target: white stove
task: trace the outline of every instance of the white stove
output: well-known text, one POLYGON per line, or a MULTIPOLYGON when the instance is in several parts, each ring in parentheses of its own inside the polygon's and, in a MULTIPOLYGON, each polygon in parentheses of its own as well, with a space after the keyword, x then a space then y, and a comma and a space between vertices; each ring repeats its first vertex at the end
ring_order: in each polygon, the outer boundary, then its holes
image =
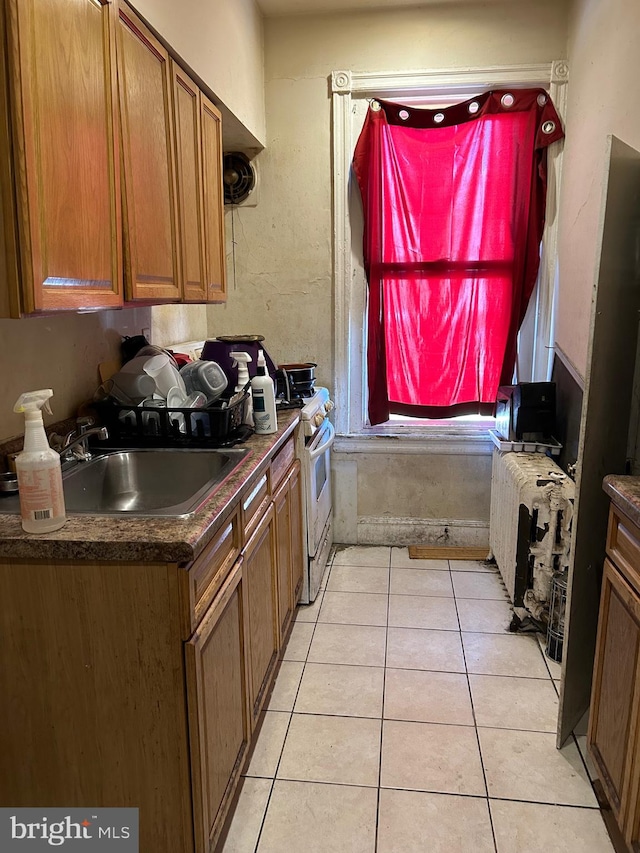
POLYGON ((298 433, 297 455, 301 463, 307 551, 307 570, 304 574, 301 603, 312 603, 317 596, 333 542, 332 523, 332 502, 330 460, 330 452, 335 436, 335 430, 328 417, 329 413, 334 407, 326 388, 319 387, 301 409, 301 427, 298 433))

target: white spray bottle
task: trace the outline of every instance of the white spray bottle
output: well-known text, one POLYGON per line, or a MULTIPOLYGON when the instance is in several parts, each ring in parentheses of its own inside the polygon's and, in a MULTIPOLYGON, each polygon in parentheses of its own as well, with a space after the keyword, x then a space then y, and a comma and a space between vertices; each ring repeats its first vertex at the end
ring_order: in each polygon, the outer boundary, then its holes
POLYGON ((61 470, 61 462, 59 454, 49 446, 42 418, 42 410, 52 413, 48 401, 53 394, 51 388, 22 394, 14 406, 14 412, 25 414, 25 423, 24 450, 16 457, 16 469, 18 481, 22 526, 27 533, 43 533, 55 531, 65 524, 66 518, 61 470))
MULTIPOLYGON (((248 363, 252 362, 251 356, 245 352, 231 352, 230 356, 233 360, 233 366, 237 366, 238 370, 238 379, 235 389, 235 393, 245 390, 245 387, 250 381, 248 369, 248 363)), ((251 386, 249 385, 248 389, 249 394, 249 398, 244 419, 244 423, 250 426, 254 426, 251 386)))
POLYGON ((257 374, 251 381, 253 401, 253 414, 255 425, 255 433, 260 434, 271 434, 277 432, 277 422, 275 396, 273 381, 267 372, 265 359, 263 350, 259 350, 257 361, 257 374))

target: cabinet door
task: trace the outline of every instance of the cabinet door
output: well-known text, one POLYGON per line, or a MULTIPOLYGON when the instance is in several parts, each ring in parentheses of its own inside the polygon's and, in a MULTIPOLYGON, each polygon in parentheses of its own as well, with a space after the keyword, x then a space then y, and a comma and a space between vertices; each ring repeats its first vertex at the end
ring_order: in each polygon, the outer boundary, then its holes
POLYGON ((122 4, 119 11, 118 54, 118 69, 123 153, 125 264, 126 297, 130 300, 162 301, 179 300, 177 225, 173 128, 171 112, 171 80, 168 53, 134 14, 122 4))
POLYGON ((248 542, 244 554, 244 574, 247 591, 249 655, 249 682, 252 718, 256 720, 261 709, 272 672, 277 659, 278 637, 275 559, 274 513, 271 505, 248 542))
POLYGON ((281 647, 292 616, 293 591, 292 586, 292 525, 290 479, 286 477, 274 495, 273 502, 275 515, 276 543, 276 558, 278 585, 278 609, 279 643, 281 647))
POLYGON ((239 560, 190 641, 186 644, 187 690, 190 730, 194 820, 197 853, 207 853, 215 844, 233 795, 250 738, 250 727, 246 678, 246 653, 244 627, 245 610, 242 560, 239 560))
MULTIPOLYGON (((12 283, 11 314, 83 308, 114 307, 122 304, 122 277, 120 201, 120 166, 117 129, 117 91, 115 41, 117 23, 115 6, 106 0, 8 0, 7 9, 8 68, 12 113, 12 141, 18 227, 19 265, 19 281, 12 283)), ((15 220, 15 213, 6 207, 9 196, 5 185, 5 223, 15 220)))
POLYGON ((302 488, 300 462, 296 460, 292 469, 290 477, 291 512, 292 548, 292 606, 294 610, 300 599, 303 582, 303 573, 306 567, 306 552, 304 540, 302 497, 302 488))
POLYGON ((589 747, 610 804, 618 822, 622 826, 627 808, 627 796, 634 740, 632 734, 637 727, 639 693, 640 601, 637 594, 609 560, 605 560, 598 629, 588 737, 589 747))
POLYGON ((173 106, 176 153, 176 168, 180 245, 182 293, 183 300, 187 302, 205 302, 207 298, 207 285, 205 279, 205 265, 202 172, 200 110, 200 93, 198 87, 180 67, 172 61, 173 106))
POLYGON ((201 111, 204 211, 204 221, 207 297, 208 301, 221 302, 226 300, 225 249, 224 226, 224 202, 222 178, 222 142, 221 115, 215 106, 201 93, 201 111))

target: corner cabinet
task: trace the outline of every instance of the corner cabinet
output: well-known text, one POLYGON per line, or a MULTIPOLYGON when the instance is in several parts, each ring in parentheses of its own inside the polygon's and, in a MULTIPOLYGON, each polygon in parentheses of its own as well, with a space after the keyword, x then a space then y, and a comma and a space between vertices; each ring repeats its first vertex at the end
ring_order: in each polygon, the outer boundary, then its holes
POLYGON ((0 728, 0 802, 15 807, 64 803, 66 807, 123 806, 140 808, 140 850, 167 853, 211 853, 220 840, 275 674, 296 600, 291 555, 302 554, 302 533, 295 506, 299 464, 294 458, 294 438, 289 434, 263 460, 221 514, 204 550, 187 566, 173 562, 27 561, 0 557, 0 692, 3 712, 0 728), (277 518, 273 503, 284 495, 288 510, 277 518))
POLYGON ((172 80, 181 261, 182 296, 184 302, 222 301, 226 295, 224 244, 222 165, 222 127, 220 112, 204 95, 192 79, 176 63, 172 61, 172 80))
POLYGON ((7 58, 0 65, 0 316, 16 317, 47 312, 120 307, 124 304, 176 302, 220 302, 226 298, 222 169, 221 115, 124 0, 6 0, 0 7, 0 47, 7 58))
POLYGON ((6 0, 0 11, 0 44, 7 57, 0 65, 0 182, 4 235, 0 234, 0 278, 9 283, 0 290, 0 314, 15 316, 47 311, 119 307, 123 301, 119 139, 116 76, 116 6, 107 0, 82 0, 60 3, 49 0, 6 0))
POLYGON ((610 513, 600 607, 588 736, 589 751, 596 767, 600 783, 629 850, 638 853, 640 849, 640 530, 613 504, 610 513))

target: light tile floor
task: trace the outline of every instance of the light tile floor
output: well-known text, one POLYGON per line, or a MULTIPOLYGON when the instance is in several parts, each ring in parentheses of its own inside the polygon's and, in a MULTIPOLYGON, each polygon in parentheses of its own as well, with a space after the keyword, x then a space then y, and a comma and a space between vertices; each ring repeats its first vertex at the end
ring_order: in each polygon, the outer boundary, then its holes
POLYGON ((600 815, 583 758, 584 738, 573 739, 559 752, 555 745, 560 667, 544 656, 544 637, 509 634, 510 606, 499 576, 490 566, 472 561, 410 560, 407 548, 351 547, 337 550, 316 603, 299 609, 223 849, 224 853, 487 853, 543 850, 547 853, 609 853, 613 850, 600 815))

